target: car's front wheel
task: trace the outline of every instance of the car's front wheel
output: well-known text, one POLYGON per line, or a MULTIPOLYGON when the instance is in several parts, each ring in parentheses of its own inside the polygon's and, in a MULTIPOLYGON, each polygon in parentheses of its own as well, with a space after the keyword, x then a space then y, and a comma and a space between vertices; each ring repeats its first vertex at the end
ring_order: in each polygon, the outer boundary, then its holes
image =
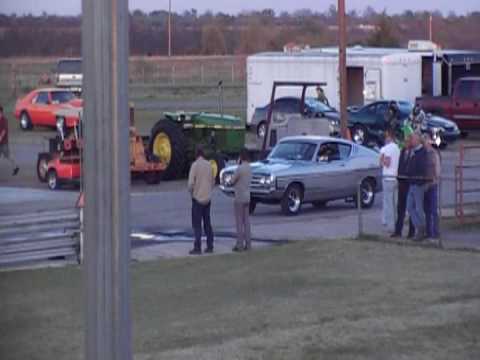
MULTIPOLYGON (((372 179, 365 179, 361 182, 360 189, 360 204, 362 208, 370 208, 373 206, 375 199, 375 186, 372 179)), ((354 202, 358 205, 358 195, 355 196, 356 201, 354 202)))
POLYGON ((301 209, 303 201, 303 192, 299 184, 293 184, 288 187, 283 196, 281 202, 281 208, 283 213, 290 216, 294 215, 298 215, 301 209))

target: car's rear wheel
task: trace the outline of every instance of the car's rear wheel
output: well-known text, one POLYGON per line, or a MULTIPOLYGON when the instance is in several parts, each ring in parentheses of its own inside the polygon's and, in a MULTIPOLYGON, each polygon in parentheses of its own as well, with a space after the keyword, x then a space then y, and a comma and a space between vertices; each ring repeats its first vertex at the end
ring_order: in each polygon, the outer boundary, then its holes
POLYGON ((293 215, 298 215, 301 209, 303 201, 303 192, 301 187, 297 184, 291 184, 285 192, 281 201, 282 212, 286 215, 292 216, 293 215))
POLYGON ((30 130, 32 127, 31 119, 26 111, 23 111, 20 116, 20 128, 25 131, 30 130))
POLYGON ((368 137, 367 130, 365 126, 360 124, 356 124, 352 129, 352 135, 351 133, 352 141, 360 145, 366 145, 368 142, 368 137))
MULTIPOLYGON (((370 208, 373 206, 375 199, 375 187, 374 183, 372 179, 365 179, 361 182, 360 189, 360 199, 361 207, 364 208, 370 208)), ((358 205, 358 195, 355 196, 356 201, 355 202, 357 207, 358 205)))

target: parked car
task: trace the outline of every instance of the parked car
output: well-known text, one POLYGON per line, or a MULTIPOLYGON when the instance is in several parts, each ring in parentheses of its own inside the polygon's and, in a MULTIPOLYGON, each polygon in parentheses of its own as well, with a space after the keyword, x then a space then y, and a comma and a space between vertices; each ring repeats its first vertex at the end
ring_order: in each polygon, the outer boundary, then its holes
POLYGON ((21 129, 28 130, 37 125, 52 127, 56 127, 56 113, 61 109, 67 107, 82 107, 84 101, 78 98, 77 98, 73 92, 69 90, 57 88, 48 88, 46 89, 39 89, 32 91, 24 97, 18 100, 15 106, 14 115, 19 121, 21 129))
POLYGON ((82 60, 75 58, 68 58, 64 59, 60 59, 57 63, 55 71, 56 87, 66 88, 72 91, 78 95, 81 93, 82 89, 83 76, 82 67, 82 60))
POLYGON ((427 112, 446 117, 453 120, 461 130, 467 130, 480 129, 480 77, 465 77, 457 80, 454 87, 452 96, 442 96, 430 97, 426 96, 417 98, 416 102, 427 112))
MULTIPOLYGON (((301 115, 308 118, 326 118, 329 122, 330 119, 338 121, 339 117, 337 110, 312 97, 305 97, 305 105, 303 108, 301 98, 295 97, 282 97, 275 100, 273 108, 273 120, 274 122, 276 117, 284 115, 292 115, 294 114, 301 115)), ((266 105, 255 109, 250 126, 255 129, 256 133, 259 138, 263 138, 266 134, 267 116, 270 103, 266 105)))
MULTIPOLYGON (((310 136, 285 137, 274 147, 266 159, 252 164, 251 198, 250 211, 254 211, 257 203, 274 204, 280 204, 282 211, 285 215, 298 215, 304 203, 310 203, 317 207, 324 207, 328 201, 340 199, 356 200, 358 185, 361 184, 361 205, 366 208, 372 207, 376 194, 381 188, 381 170, 379 166, 379 153, 373 150, 343 139, 328 137, 310 136)), ((233 195, 234 190, 231 184, 231 178, 237 166, 231 166, 224 169, 220 175, 220 188, 226 195, 233 195)))
MULTIPOLYGON (((384 144, 384 134, 386 127, 386 122, 385 115, 391 101, 384 100, 371 103, 359 108, 350 108, 348 113, 349 121, 348 125, 354 142, 364 145, 368 145, 372 144, 380 146, 384 144)), ((458 127, 454 122, 442 117, 430 114, 426 114, 425 119, 421 127, 421 131, 433 134, 439 138, 439 147, 443 147, 456 140, 460 137, 460 131, 458 127)), ((413 106, 410 102, 402 101, 397 101, 398 113, 398 124, 400 128, 406 120, 407 121, 412 112, 413 106)))

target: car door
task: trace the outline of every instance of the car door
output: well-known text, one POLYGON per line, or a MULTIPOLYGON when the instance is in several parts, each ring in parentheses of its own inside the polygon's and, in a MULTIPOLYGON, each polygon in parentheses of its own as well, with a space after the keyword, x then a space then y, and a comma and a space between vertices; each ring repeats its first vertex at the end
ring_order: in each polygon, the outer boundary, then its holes
POLYGON ((49 115, 49 93, 46 91, 40 91, 33 99, 29 111, 29 115, 31 119, 33 125, 48 125, 49 115))
POLYGON ((351 193, 350 187, 352 181, 348 179, 347 161, 350 154, 351 149, 350 145, 333 141, 321 143, 315 157, 316 166, 312 174, 314 181, 313 188, 316 199, 320 200, 335 199, 344 197, 351 193))

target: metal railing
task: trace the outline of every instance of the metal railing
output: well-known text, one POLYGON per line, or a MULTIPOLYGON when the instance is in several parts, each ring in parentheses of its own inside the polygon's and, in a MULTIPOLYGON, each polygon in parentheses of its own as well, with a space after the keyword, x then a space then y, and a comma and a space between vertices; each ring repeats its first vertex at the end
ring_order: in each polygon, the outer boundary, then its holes
POLYGON ((3 216, 0 217, 0 269, 25 265, 33 263, 63 259, 79 261, 79 238, 80 222, 79 211, 75 209, 50 211, 3 216))

